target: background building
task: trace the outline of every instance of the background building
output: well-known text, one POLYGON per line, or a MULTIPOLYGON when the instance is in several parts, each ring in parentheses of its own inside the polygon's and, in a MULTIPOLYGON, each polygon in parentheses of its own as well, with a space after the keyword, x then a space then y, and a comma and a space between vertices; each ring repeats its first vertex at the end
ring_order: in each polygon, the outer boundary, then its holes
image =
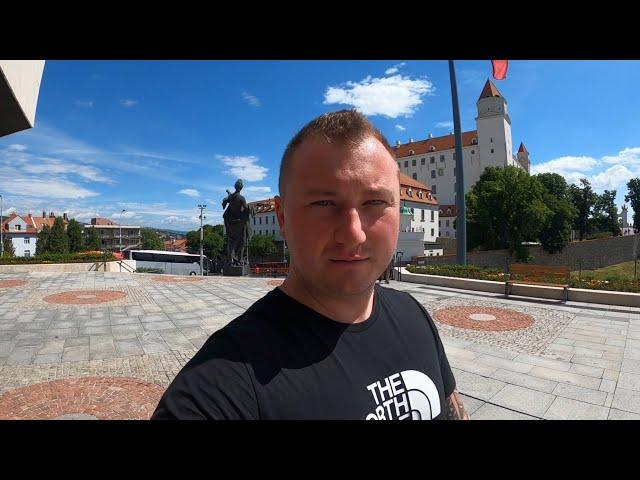
MULTIPOLYGON (((466 194, 479 179, 484 169, 490 166, 506 167, 510 165, 530 171, 529 153, 522 142, 516 155, 512 154, 511 122, 506 101, 491 81, 487 81, 476 104, 478 115, 476 119, 477 130, 462 132, 462 144, 464 168, 464 188, 466 194)), ((454 132, 446 136, 434 137, 430 132, 425 140, 416 141, 412 139, 406 144, 397 143, 394 148, 400 171, 415 180, 427 185, 442 205, 454 205, 456 201, 456 165, 454 132)), ((449 233, 455 238, 455 231, 449 233)))
MULTIPOLYGON (((36 244, 38 236, 45 224, 52 228, 56 217, 54 212, 50 212, 48 216, 44 210, 41 216, 34 216, 30 213, 24 215, 20 215, 13 213, 5 219, 2 226, 3 230, 3 235, 11 238, 14 250, 15 256, 27 257, 36 255, 36 244)), ((63 213, 63 220, 66 231, 68 223, 67 213, 63 213)))
POLYGON ((101 249, 112 251, 120 251, 120 232, 122 232, 122 250, 129 248, 135 248, 141 246, 141 227, 138 225, 119 225, 106 218, 92 218, 90 224, 85 224, 84 229, 85 239, 89 229, 93 228, 97 230, 101 241, 101 249))

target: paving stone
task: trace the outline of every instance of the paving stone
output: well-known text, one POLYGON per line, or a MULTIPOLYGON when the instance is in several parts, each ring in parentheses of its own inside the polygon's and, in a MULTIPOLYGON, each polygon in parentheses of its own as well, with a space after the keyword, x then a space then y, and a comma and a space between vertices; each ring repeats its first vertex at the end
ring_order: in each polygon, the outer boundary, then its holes
POLYGON ((466 372, 456 369, 451 369, 453 370, 459 392, 466 394, 475 398, 487 401, 489 400, 507 385, 506 383, 498 380, 488 378, 472 373, 466 372))
POLYGON ((535 366, 543 367, 560 371, 569 371, 571 364, 568 362, 557 360, 543 358, 523 353, 518 355, 515 359, 517 361, 535 366))
POLYGON ((611 407, 620 410, 640 414, 640 392, 625 389, 618 386, 615 391, 611 407))
POLYGON ((632 413, 619 410, 611 408, 609 413, 608 420, 640 420, 640 414, 632 413))
POLYGON ((460 398, 462 402, 464 408, 467 413, 471 416, 480 407, 485 404, 485 402, 462 394, 460 394, 460 398))
POLYGON ((524 363, 513 360, 510 360, 489 355, 483 354, 475 359, 474 362, 482 363, 483 364, 500 368, 516 372, 523 373, 527 373, 534 367, 530 364, 524 363))
POLYGON ((125 340, 115 340, 116 350, 118 356, 125 356, 142 355, 145 353, 137 339, 129 339, 125 340))
POLYGON ((81 336, 102 335, 111 334, 111 327, 107 325, 108 326, 99 326, 83 327, 79 328, 79 335, 81 336))
POLYGON ((553 391, 554 395, 572 399, 587 403, 603 406, 607 397, 607 392, 583 388, 578 386, 559 383, 553 391))
POLYGON ((588 366, 583 365, 579 364, 572 364, 569 370, 570 373, 576 373, 582 375, 589 376, 597 378, 601 378, 604 372, 604 368, 588 366))
POLYGON ((543 378, 563 383, 567 383, 597 390, 600 384, 600 379, 569 372, 564 372, 543 367, 534 367, 528 374, 541 378, 543 378))
POLYGON ((46 332, 45 336, 48 338, 66 338, 75 337, 79 336, 79 328, 67 328, 65 329, 51 329, 46 332))
POLYGON ((625 372, 621 372, 618 379, 617 386, 624 389, 636 391, 640 391, 640 374, 625 372))
POLYGON ((558 396, 554 401, 549 408, 544 416, 545 419, 560 420, 607 420, 609 413, 609 408, 558 396))
POLYGON ((80 346, 73 346, 65 347, 62 356, 62 362, 89 361, 89 346, 82 345, 80 346))
POLYGON ((30 346, 26 346, 22 347, 15 347, 6 359, 5 365, 22 365, 31 364, 34 358, 36 353, 37 347, 30 346))
POLYGON ((614 393, 617 383, 616 381, 612 380, 603 379, 599 388, 600 391, 603 391, 609 393, 614 393))
POLYGON ((61 362, 62 353, 56 353, 52 354, 40 354, 36 355, 33 361, 34 364, 55 364, 61 362))
POLYGON ((553 395, 522 387, 515 385, 507 385, 491 399, 491 403, 512 409, 522 413, 538 417, 542 417, 546 410, 550 406, 554 399, 553 395))
POLYGON ((539 391, 551 394, 558 383, 555 381, 539 378, 529 375, 502 369, 498 369, 492 376, 492 378, 511 384, 539 391))
POLYGON ((473 413, 472 420, 537 420, 536 417, 528 415, 491 404, 486 403, 473 413))
POLYGON ((158 321, 158 322, 143 323, 142 325, 145 331, 158 331, 162 330, 175 329, 176 327, 172 322, 168 321, 161 321, 163 322, 158 321))
POLYGON ((65 343, 65 339, 52 339, 54 340, 49 339, 42 345, 43 346, 36 351, 37 355, 46 355, 55 354, 60 356, 63 351, 65 343))
POLYGON ((589 357, 582 356, 578 355, 574 355, 572 359, 572 364, 578 364, 588 366, 597 367, 605 369, 618 369, 621 363, 613 360, 600 359, 589 357))

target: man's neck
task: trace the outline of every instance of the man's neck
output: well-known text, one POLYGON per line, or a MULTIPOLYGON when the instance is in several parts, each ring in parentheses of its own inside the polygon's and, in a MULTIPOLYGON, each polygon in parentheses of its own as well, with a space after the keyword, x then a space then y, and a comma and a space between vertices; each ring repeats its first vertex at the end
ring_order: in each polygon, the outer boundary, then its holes
POLYGON ((307 286, 304 281, 296 276, 294 271, 290 270, 290 274, 279 288, 286 294, 301 303, 323 315, 337 322, 352 324, 363 322, 369 318, 373 310, 374 302, 374 287, 369 291, 357 296, 342 297, 336 296, 329 296, 307 286))

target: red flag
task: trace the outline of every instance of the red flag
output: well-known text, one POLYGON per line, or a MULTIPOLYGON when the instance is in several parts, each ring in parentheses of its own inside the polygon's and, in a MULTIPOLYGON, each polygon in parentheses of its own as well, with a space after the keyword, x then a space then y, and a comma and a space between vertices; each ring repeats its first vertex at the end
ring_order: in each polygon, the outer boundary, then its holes
POLYGON ((492 60, 493 73, 494 79, 499 80, 504 80, 506 77, 508 66, 508 60, 492 60))

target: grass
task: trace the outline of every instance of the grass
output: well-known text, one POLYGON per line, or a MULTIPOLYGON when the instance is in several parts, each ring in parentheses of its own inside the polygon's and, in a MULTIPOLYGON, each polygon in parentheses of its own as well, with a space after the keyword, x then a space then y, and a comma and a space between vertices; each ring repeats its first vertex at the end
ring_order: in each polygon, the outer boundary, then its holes
MULTIPOLYGON (((634 280, 634 261, 630 261, 593 270, 582 270, 581 277, 583 278, 588 278, 598 280, 634 280)), ((573 278, 578 278, 579 273, 578 270, 571 272, 573 278)), ((638 277, 640 277, 640 260, 638 263, 638 277)))

